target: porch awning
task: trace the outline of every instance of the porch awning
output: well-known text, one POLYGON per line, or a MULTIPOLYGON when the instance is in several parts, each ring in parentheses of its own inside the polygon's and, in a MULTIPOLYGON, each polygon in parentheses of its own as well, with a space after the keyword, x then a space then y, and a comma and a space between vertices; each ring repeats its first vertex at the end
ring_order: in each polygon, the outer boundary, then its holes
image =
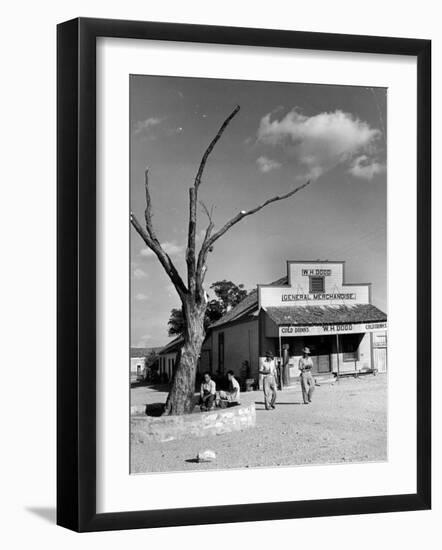
POLYGON ((357 304, 353 305, 343 305, 333 306, 327 305, 315 306, 269 307, 265 309, 268 317, 278 328, 279 336, 302 336, 349 333, 373 332, 387 329, 387 315, 371 304, 357 304))

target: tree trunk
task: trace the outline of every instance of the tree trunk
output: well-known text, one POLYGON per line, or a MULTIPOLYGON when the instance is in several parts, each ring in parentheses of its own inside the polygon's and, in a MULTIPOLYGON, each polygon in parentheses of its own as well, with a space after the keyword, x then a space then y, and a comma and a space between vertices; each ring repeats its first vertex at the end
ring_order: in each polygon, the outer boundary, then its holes
POLYGON ((204 323, 206 304, 195 304, 191 298, 189 302, 185 304, 183 308, 186 326, 184 336, 184 343, 178 355, 178 363, 175 369, 170 391, 166 402, 164 415, 180 415, 192 413, 195 403, 194 395, 195 393, 195 381, 197 366, 205 336, 204 323))

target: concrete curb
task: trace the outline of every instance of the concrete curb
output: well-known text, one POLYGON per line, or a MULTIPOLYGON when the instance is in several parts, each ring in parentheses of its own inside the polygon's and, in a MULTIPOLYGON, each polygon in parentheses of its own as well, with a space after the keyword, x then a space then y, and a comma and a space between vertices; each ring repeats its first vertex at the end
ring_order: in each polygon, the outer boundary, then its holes
POLYGON ((255 403, 246 406, 240 406, 223 409, 216 409, 210 412, 193 414, 181 416, 168 416, 156 417, 146 416, 144 411, 140 414, 134 414, 131 418, 131 441, 141 443, 154 440, 163 442, 191 437, 204 437, 208 435, 217 435, 237 431, 256 426, 256 414, 255 403))

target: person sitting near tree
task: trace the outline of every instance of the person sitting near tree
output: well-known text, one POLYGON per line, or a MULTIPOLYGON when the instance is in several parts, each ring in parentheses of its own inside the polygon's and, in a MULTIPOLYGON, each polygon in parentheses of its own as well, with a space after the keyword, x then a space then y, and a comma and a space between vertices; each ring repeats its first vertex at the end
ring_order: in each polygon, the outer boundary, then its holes
POLYGON ((229 370, 227 373, 229 384, 229 391, 220 391, 219 396, 222 401, 226 401, 230 405, 236 404, 240 405, 240 384, 236 379, 232 370, 229 370))
POLYGON ((216 395, 216 383, 212 380, 209 372, 205 372, 203 377, 203 381, 201 385, 200 392, 200 407, 201 411, 213 410, 214 406, 214 403, 216 395))

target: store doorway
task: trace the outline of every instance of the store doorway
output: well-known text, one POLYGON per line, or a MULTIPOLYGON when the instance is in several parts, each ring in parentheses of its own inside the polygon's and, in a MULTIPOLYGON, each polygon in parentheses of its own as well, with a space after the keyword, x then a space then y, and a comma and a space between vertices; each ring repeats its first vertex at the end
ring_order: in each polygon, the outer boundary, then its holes
POLYGON ((331 355, 333 351, 333 338, 329 336, 313 336, 313 337, 304 337, 304 345, 310 348, 313 365, 312 374, 327 374, 332 371, 331 364, 331 355))

